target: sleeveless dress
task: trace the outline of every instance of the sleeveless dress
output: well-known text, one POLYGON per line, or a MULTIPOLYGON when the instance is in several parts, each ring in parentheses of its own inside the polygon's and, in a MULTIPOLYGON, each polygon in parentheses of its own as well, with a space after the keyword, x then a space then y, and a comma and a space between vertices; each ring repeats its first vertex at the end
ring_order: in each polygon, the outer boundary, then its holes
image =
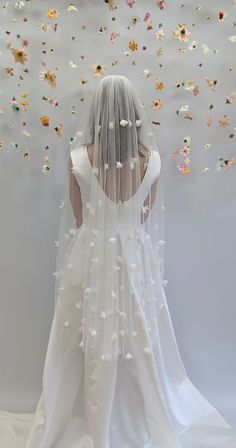
MULTIPOLYGON (((128 351, 115 362, 105 358, 98 361, 89 356, 85 357, 81 347, 81 332, 78 324, 81 318, 81 304, 83 277, 83 256, 85 249, 86 223, 90 181, 93 174, 86 146, 71 150, 72 162, 80 188, 83 207, 83 223, 73 236, 69 252, 68 264, 73 264, 73 256, 80 254, 80 262, 77 269, 66 275, 63 280, 67 288, 61 290, 54 313, 44 368, 42 391, 35 414, 0 412, 0 448, 204 448, 236 448, 236 435, 223 417, 207 400, 190 381, 180 357, 164 291, 157 271, 155 280, 160 306, 160 348, 151 347, 146 322, 138 301, 134 305, 137 312, 137 337, 131 341, 127 340, 128 351)), ((134 252, 133 239, 129 237, 132 230, 125 227, 126 212, 122 208, 120 223, 117 233, 120 243, 123 261, 129 266, 134 252)), ((141 186, 148 191, 160 171, 160 157, 158 152, 152 152, 141 186)), ((134 285, 138 294, 142 294, 140 283, 140 272, 135 275, 132 271, 134 285)), ((150 244, 138 249, 148 251, 150 259, 154 261, 155 254, 150 244)), ((140 213, 134 219, 134 229, 143 232, 140 226, 140 213)))

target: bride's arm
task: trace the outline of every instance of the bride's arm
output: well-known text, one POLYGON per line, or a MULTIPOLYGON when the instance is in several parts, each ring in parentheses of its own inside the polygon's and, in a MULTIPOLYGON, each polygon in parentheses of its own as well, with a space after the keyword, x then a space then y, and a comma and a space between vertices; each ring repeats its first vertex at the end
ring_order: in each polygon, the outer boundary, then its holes
POLYGON ((79 228, 81 225, 83 221, 82 210, 82 203, 80 189, 79 185, 72 171, 72 163, 71 158, 69 158, 68 165, 70 180, 70 199, 74 215, 77 228, 79 228))

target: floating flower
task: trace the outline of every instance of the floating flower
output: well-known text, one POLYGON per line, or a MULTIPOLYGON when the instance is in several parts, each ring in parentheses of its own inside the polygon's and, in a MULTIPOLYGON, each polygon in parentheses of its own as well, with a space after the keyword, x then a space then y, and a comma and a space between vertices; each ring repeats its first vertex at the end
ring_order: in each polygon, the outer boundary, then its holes
POLYGON ((159 100, 155 101, 153 101, 151 107, 153 109, 160 109, 162 105, 161 101, 159 100))
POLYGON ((113 10, 117 9, 117 7, 115 3, 115 0, 105 0, 105 3, 108 3, 109 9, 111 11, 115 11, 113 10))
POLYGON ((139 50, 138 49, 138 45, 136 41, 133 40, 129 42, 129 48, 133 51, 139 50))
POLYGON ((63 127, 63 123, 59 123, 59 125, 55 127, 55 129, 57 136, 61 137, 63 135, 62 131, 63 127))
POLYGON ((142 120, 140 119, 141 120, 136 120, 135 125, 137 126, 135 127, 139 127, 142 123, 142 120))
POLYGON ((227 13, 223 11, 218 11, 218 18, 219 22, 224 22, 225 17, 227 17, 227 13))
POLYGON ((162 82, 158 82, 155 84, 155 88, 158 90, 162 90, 164 87, 164 83, 162 82))
POLYGON ((180 154, 184 156, 185 157, 189 154, 190 150, 190 148, 186 146, 183 146, 185 147, 180 150, 180 154))
POLYGON ((56 75, 52 72, 48 70, 43 70, 45 71, 40 71, 40 75, 39 78, 40 80, 44 80, 48 82, 52 87, 56 87, 56 75))
POLYGON ((178 164, 177 167, 179 171, 183 174, 189 174, 191 170, 190 169, 186 164, 182 163, 183 164, 178 164))
POLYGON ((67 9, 67 11, 72 12, 78 12, 78 10, 76 6, 72 3, 71 2, 67 9))
POLYGON ((43 125, 43 126, 48 127, 50 123, 50 117, 46 115, 44 115, 40 117, 40 120, 43 125))
POLYGON ((135 0, 126 0, 126 4, 131 8, 134 6, 135 2, 135 0))
POLYGON ((151 14, 150 12, 146 12, 143 20, 145 22, 150 18, 151 14))
POLYGON ((20 10, 24 8, 25 4, 25 2, 23 1, 17 1, 15 4, 15 9, 16 9, 20 10))
POLYGON ((110 40, 113 45, 115 40, 118 36, 119 38, 120 33, 112 32, 110 36, 110 40))
POLYGON ((141 24, 141 20, 139 16, 135 15, 134 17, 133 15, 129 21, 129 25, 128 28, 130 27, 134 27, 139 24, 141 24))
POLYGON ((98 64, 94 64, 93 66, 92 64, 92 70, 95 77, 99 77, 104 74, 104 72, 107 66, 105 65, 98 64))
POLYGON ((165 35, 164 30, 160 29, 162 30, 158 30, 158 32, 156 34, 157 39, 161 40, 165 35))
POLYGON ((181 42, 188 42, 190 34, 190 32, 185 28, 185 24, 178 24, 175 30, 176 31, 172 31, 172 34, 174 38, 176 38, 181 42))
POLYGON ((59 14, 60 14, 58 10, 51 8, 49 8, 47 12, 47 14, 48 18, 53 19, 59 16, 59 14))
POLYGON ((27 61, 27 54, 24 49, 20 48, 13 48, 15 47, 11 48, 11 52, 13 55, 15 59, 15 62, 20 62, 18 63, 25 64, 27 61))

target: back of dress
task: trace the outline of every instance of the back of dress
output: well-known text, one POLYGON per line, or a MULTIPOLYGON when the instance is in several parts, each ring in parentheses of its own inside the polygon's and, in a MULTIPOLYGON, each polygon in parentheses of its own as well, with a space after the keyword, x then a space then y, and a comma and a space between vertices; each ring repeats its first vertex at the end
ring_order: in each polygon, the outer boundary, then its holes
POLYGON ((140 183, 128 200, 116 201, 112 200, 99 182, 91 164, 86 145, 71 150, 72 170, 80 189, 82 210, 82 222, 79 228, 78 238, 83 239, 83 256, 79 249, 72 252, 74 266, 80 266, 80 272, 78 278, 83 279, 83 314, 82 318, 83 334, 81 345, 85 351, 92 350, 95 357, 107 359, 135 355, 130 353, 131 339, 136 336, 140 311, 140 307, 146 318, 151 338, 151 333, 155 333, 155 312, 157 289, 161 284, 156 253, 152 246, 149 235, 145 230, 145 225, 149 219, 144 215, 149 213, 152 205, 147 203, 151 201, 151 188, 158 181, 161 165, 161 159, 158 151, 152 151, 140 183), (94 188, 93 195, 93 210, 91 203, 91 188, 94 188), (155 281, 156 288, 152 289, 155 281))

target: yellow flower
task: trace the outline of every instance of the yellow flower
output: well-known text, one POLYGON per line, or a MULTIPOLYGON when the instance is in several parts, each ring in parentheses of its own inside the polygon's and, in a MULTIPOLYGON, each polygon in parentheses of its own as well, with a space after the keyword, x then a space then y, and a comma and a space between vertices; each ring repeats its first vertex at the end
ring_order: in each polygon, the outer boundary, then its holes
POLYGON ((175 30, 176 31, 172 31, 172 35, 176 38, 181 42, 188 42, 190 34, 190 32, 185 28, 185 24, 178 24, 175 30))
POLYGON ((136 41, 133 40, 129 42, 129 48, 133 51, 138 50, 138 43, 137 45, 136 41))
POLYGON ((106 65, 95 64, 93 65, 92 66, 93 73, 95 77, 99 77, 99 76, 103 75, 106 67, 106 65))
POLYGON ((43 126, 48 127, 49 125, 49 120, 50 120, 49 116, 45 115, 44 115, 40 117, 40 121, 42 122, 43 126))
POLYGON ((51 8, 49 8, 47 12, 47 14, 48 18, 53 19, 57 17, 58 17, 59 13, 59 11, 55 9, 51 8))
POLYGON ((45 80, 46 81, 53 87, 57 86, 56 85, 56 75, 52 72, 48 70, 46 71, 41 71, 40 73, 40 77, 39 77, 41 80, 45 80))
POLYGON ((24 49, 18 48, 13 48, 15 47, 11 48, 11 52, 13 55, 15 59, 15 62, 20 62, 18 63, 25 64, 27 61, 27 54, 24 49))

